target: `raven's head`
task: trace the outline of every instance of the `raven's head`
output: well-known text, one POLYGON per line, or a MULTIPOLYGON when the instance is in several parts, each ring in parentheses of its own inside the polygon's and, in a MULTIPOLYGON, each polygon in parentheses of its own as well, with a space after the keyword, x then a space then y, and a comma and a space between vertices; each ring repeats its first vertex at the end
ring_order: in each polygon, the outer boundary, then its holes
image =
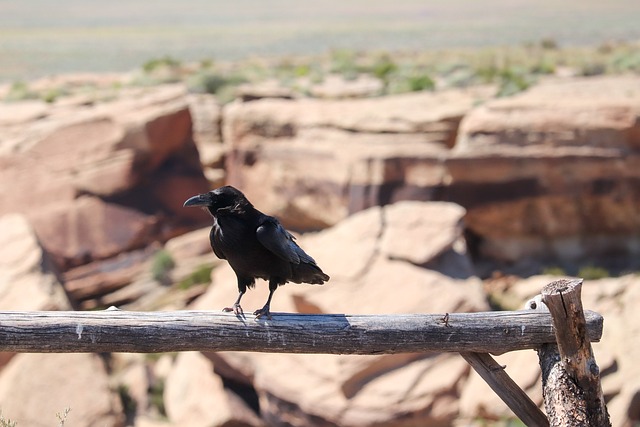
POLYGON ((226 213, 239 212, 245 207, 251 205, 242 192, 231 186, 224 186, 211 191, 194 196, 185 201, 184 207, 200 206, 209 210, 211 214, 216 215, 220 213, 226 213))

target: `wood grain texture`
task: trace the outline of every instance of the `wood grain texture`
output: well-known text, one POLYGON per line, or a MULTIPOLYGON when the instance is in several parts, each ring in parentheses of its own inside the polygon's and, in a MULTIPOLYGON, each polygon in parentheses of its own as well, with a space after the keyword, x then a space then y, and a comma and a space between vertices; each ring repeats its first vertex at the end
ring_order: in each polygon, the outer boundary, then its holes
MULTIPOLYGON (((290 353, 373 354, 415 352, 471 352, 500 354, 508 351, 537 348, 546 343, 556 342, 550 314, 529 311, 452 313, 445 320, 443 315, 425 314, 391 315, 357 315, 335 314, 314 315, 274 313, 272 319, 239 318, 232 314, 208 311, 135 312, 108 310, 100 312, 0 312, 0 351, 23 352, 136 352, 143 353, 185 351, 245 351, 290 353)), ((598 313, 586 312, 587 330, 590 340, 598 341, 602 334, 603 319, 598 313)))

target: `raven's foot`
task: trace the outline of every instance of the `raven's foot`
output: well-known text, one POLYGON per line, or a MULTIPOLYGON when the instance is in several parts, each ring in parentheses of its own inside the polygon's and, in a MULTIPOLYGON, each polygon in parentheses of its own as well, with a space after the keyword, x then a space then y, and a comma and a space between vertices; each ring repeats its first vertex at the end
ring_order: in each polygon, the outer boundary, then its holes
POLYGON ((270 320, 272 319, 270 311, 270 307, 267 305, 260 309, 257 310, 253 313, 256 317, 256 319, 266 316, 266 318, 270 320))
POLYGON ((240 316, 240 317, 244 316, 244 313, 242 308, 239 303, 236 303, 232 306, 234 307, 227 307, 223 308, 222 312, 233 312, 236 316, 240 316))

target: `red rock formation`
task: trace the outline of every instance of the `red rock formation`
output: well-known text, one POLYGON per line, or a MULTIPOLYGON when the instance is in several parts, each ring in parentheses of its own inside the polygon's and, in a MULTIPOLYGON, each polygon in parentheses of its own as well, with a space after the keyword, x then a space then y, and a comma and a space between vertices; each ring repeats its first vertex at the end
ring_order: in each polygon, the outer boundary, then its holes
POLYGON ((25 122, 25 112, 14 119, 5 117, 0 145, 0 180, 4 183, 0 188, 0 213, 22 212, 31 220, 42 243, 60 267, 65 268, 108 257, 124 251, 143 247, 156 240, 163 240, 176 233, 175 228, 207 219, 203 212, 182 209, 182 203, 188 196, 208 189, 191 134, 191 117, 181 86, 126 91, 116 100, 95 105, 62 105, 38 114, 26 115, 32 120, 25 122))
POLYGON ((373 99, 334 101, 308 100, 267 100, 229 105, 224 112, 224 136, 231 149, 227 162, 228 182, 241 188, 250 198, 271 213, 279 215, 288 226, 302 230, 319 229, 336 223, 353 212, 372 206, 408 199, 452 201, 468 209, 465 223, 475 238, 474 251, 482 256, 515 263, 525 258, 559 258, 572 261, 593 257, 633 256, 640 244, 640 78, 603 78, 546 83, 511 98, 488 100, 483 90, 427 93, 373 99))

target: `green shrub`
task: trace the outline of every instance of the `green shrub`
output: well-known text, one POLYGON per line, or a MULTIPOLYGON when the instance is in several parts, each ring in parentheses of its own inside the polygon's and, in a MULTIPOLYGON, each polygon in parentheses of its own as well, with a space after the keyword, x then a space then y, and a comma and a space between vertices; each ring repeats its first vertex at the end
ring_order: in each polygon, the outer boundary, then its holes
POLYGON ((332 52, 330 61, 331 63, 329 68, 332 73, 340 73, 345 79, 350 80, 356 79, 361 70, 357 63, 357 55, 355 52, 348 50, 337 50, 332 52))
POLYGON ((159 414, 165 417, 167 416, 164 401, 164 395, 165 383, 163 379, 156 379, 151 385, 149 389, 149 402, 151 406, 157 409, 159 414))
POLYGON ((169 56, 163 56, 165 57, 151 59, 147 61, 143 65, 143 70, 147 73, 151 73, 161 68, 176 68, 180 67, 181 63, 176 59, 169 56))
POLYGON ((500 69, 494 64, 485 65, 480 67, 476 69, 476 74, 479 79, 482 83, 491 83, 495 81, 500 75, 500 69))
POLYGON ((542 59, 537 63, 532 66, 531 72, 535 74, 546 75, 550 75, 555 73, 556 69, 556 65, 551 61, 546 59, 542 59))
POLYGON ((212 68, 214 65, 214 60, 209 58, 205 59, 202 59, 200 62, 200 68, 205 69, 212 68))
POLYGON ((531 77, 519 70, 514 68, 507 68, 500 73, 500 78, 499 87, 496 97, 505 97, 514 95, 527 89, 534 83, 531 77))
POLYGON ((414 75, 409 77, 408 81, 410 90, 414 92, 416 91, 431 90, 435 90, 435 82, 430 76, 426 74, 420 75, 414 75))
POLYGON ((11 86, 5 98, 6 101, 19 101, 38 98, 38 94, 30 89, 27 83, 20 81, 15 81, 11 86))
POLYGON ((213 69, 206 69, 198 72, 190 77, 187 82, 187 86, 191 92, 200 93, 206 93, 215 94, 221 103, 226 103, 234 99, 237 86, 248 81, 242 74, 224 74, 213 69))
POLYGON ((215 72, 206 71, 197 73, 189 78, 187 82, 187 86, 191 92, 215 94, 217 92, 228 83, 227 79, 222 75, 215 72))
POLYGON ((602 75, 606 74, 607 70, 607 65, 601 62, 593 61, 595 62, 589 62, 585 63, 581 66, 579 71, 582 76, 589 77, 595 76, 602 75))
POLYGON ((567 276, 567 275, 566 271, 562 268, 558 266, 548 266, 550 267, 546 267, 542 270, 542 274, 546 275, 557 276, 567 276))
POLYGON ((199 284, 210 283, 211 273, 214 267, 210 265, 201 265, 194 270, 189 276, 178 283, 178 288, 183 289, 187 289, 192 286, 199 284))
POLYGON ((604 268, 600 267, 592 266, 585 266, 580 268, 578 272, 578 277, 582 278, 586 280, 596 280, 612 276, 611 275, 610 272, 604 268))
MULTIPOLYGON (((477 79, 476 73, 470 66, 464 65, 460 65, 453 70, 445 76, 446 81, 450 86, 460 88, 467 87, 476 83, 477 79)), ((490 80, 486 82, 494 81, 490 80)))
POLYGON ((159 282, 164 283, 168 280, 168 274, 175 266, 175 262, 169 252, 163 249, 158 251, 154 256, 151 265, 151 272, 153 279, 159 282))
POLYGON ((134 418, 137 408, 137 403, 135 399, 131 396, 128 385, 121 384, 117 386, 117 391, 121 401, 124 412, 127 418, 134 418))
POLYGON ((372 67, 372 74, 376 77, 384 82, 388 82, 390 75, 394 73, 398 70, 398 66, 393 61, 390 56, 385 54, 377 58, 372 67))
POLYGON ((389 81, 385 91, 388 94, 392 94, 421 91, 426 90, 435 90, 435 83, 428 74, 415 71, 411 71, 407 74, 403 73, 396 75, 389 81))
POLYGON ((552 38, 543 38, 540 42, 540 47, 547 50, 555 50, 559 48, 559 46, 556 40, 552 38))
POLYGON ((42 100, 48 103, 52 103, 57 99, 63 96, 68 94, 66 90, 63 88, 50 88, 41 95, 42 100))
POLYGON ((149 60, 142 65, 143 74, 136 79, 135 84, 143 86, 151 86, 166 83, 173 83, 181 81, 183 78, 183 72, 181 64, 178 60, 168 56, 149 60))
POLYGON ((619 53, 612 58, 611 62, 611 66, 614 71, 619 72, 631 72, 640 73, 640 51, 636 50, 631 51, 627 51, 619 53))

